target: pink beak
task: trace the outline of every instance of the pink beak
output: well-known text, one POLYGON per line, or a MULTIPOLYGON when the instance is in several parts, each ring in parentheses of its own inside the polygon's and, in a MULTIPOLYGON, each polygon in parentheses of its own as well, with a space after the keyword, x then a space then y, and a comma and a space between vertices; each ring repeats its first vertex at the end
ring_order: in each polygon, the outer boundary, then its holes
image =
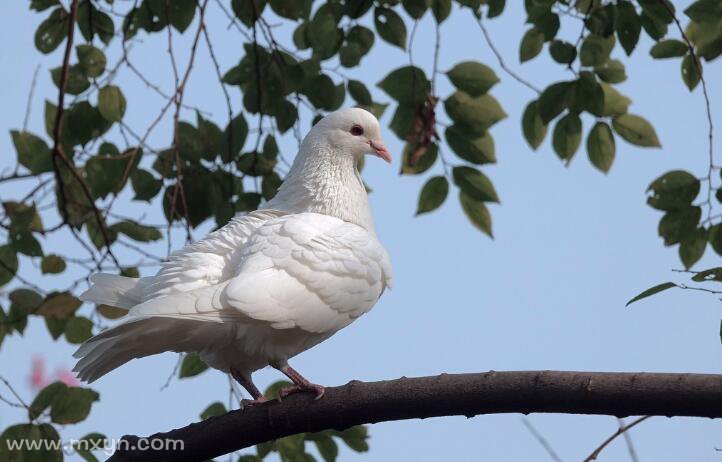
POLYGON ((392 163, 392 158, 388 150, 384 144, 380 141, 376 141, 370 140, 369 144, 377 156, 389 163, 392 163))

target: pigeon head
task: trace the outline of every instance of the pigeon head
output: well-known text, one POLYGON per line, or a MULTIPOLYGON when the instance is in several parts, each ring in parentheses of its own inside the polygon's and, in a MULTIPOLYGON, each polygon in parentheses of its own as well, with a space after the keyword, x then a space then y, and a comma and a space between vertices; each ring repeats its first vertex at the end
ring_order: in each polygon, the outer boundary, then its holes
POLYGON ((378 121, 374 115, 362 108, 348 108, 331 113, 318 122, 312 129, 311 134, 317 136, 325 137, 330 146, 337 152, 352 154, 357 160, 366 154, 373 154, 390 163, 391 156, 381 138, 381 129, 378 121))

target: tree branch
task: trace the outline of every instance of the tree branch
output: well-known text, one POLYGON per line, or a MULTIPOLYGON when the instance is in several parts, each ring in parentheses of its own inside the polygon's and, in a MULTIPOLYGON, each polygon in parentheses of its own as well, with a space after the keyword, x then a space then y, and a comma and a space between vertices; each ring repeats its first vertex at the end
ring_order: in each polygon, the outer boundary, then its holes
POLYGON ((144 447, 159 447, 152 440, 180 440, 184 447, 168 445, 162 450, 133 450, 139 437, 126 435, 127 447, 122 444, 109 460, 114 462, 133 461, 196 461, 208 459, 288 435, 332 429, 343 429, 360 424, 428 417, 459 415, 470 417, 481 414, 542 412, 547 413, 596 414, 617 416, 644 415, 722 417, 722 375, 657 373, 611 373, 542 371, 505 372, 490 371, 485 373, 459 374, 443 374, 432 377, 407 378, 369 383, 353 381, 343 386, 326 388, 325 396, 316 402, 308 393, 291 395, 281 403, 274 401, 229 413, 165 433, 157 433, 144 442, 144 447))

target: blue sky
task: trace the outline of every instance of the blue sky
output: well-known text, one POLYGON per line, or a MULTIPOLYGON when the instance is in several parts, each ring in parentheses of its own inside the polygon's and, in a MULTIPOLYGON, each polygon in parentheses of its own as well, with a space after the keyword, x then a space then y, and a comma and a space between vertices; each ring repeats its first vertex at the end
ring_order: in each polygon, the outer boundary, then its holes
MULTIPOLYGON (((714 297, 673 290, 625 309, 625 302, 641 290, 659 282, 681 279, 670 270, 681 267, 675 249, 664 248, 655 233, 660 214, 645 205, 645 188, 663 172, 680 167, 701 175, 706 172, 706 124, 700 87, 690 95, 679 76, 679 60, 653 61, 646 52, 652 44, 644 35, 626 70, 631 78, 619 88, 635 101, 629 111, 647 117, 659 133, 663 149, 646 151, 617 140, 617 159, 606 177, 592 167, 582 149, 567 169, 556 157, 548 140, 533 153, 520 135, 520 114, 534 94, 502 72, 469 14, 456 12, 441 28, 440 70, 444 70, 463 60, 478 60, 494 67, 502 81, 492 91, 510 116, 493 128, 499 164, 483 168, 498 190, 502 205, 491 207, 496 237, 493 241, 472 228, 466 221, 453 194, 440 211, 418 218, 413 216, 422 179, 397 175, 402 145, 389 130, 385 139, 396 159, 392 167, 373 158, 367 162, 364 177, 374 191, 371 196, 379 236, 389 250, 395 269, 395 285, 369 314, 324 343, 292 360, 291 364, 315 382, 337 386, 353 379, 375 380, 453 372, 542 369, 617 371, 720 372, 722 361, 719 328, 722 306, 714 297)), ((227 401, 229 383, 224 375, 211 371, 194 380, 174 381, 160 392, 176 361, 176 355, 166 354, 130 363, 92 385, 102 396, 87 422, 63 429, 64 438, 76 438, 95 430, 115 438, 127 433, 143 435, 188 424, 213 400, 227 401)), ((343 450, 341 460, 546 460, 546 454, 521 423, 519 414, 384 423, 371 427, 370 454, 359 455, 343 450)), ((13 165, 15 153, 7 130, 21 127, 33 71, 41 66, 28 129, 42 134, 43 99, 56 97, 48 70, 60 64, 60 50, 43 57, 33 48, 33 33, 44 16, 27 11, 27 1, 8 2, 0 19, 0 94, 1 168, 13 165)), ((656 417, 631 431, 641 461, 722 460, 722 426, 717 420, 656 417)), ((533 414, 529 418, 565 461, 582 459, 617 427, 614 417, 533 414)), ((24 336, 6 339, 0 352, 0 374, 13 382, 28 401, 33 394, 25 384, 32 355, 43 354, 51 367, 72 365, 72 346, 51 341, 42 322, 34 320, 24 336)), ((510 2, 504 15, 487 25, 507 64, 539 87, 571 76, 545 52, 531 63, 518 65, 518 42, 525 29, 522 2, 510 2)), ((191 77, 186 102, 211 112, 216 123, 226 123, 225 102, 204 47, 191 77)), ((134 63, 166 90, 171 88, 172 78, 163 38, 146 38, 130 52, 134 63)), ((162 101, 127 71, 118 78, 130 101, 125 121, 140 128, 153 119, 162 101)), ((402 51, 383 44, 346 74, 373 84, 408 59, 402 51)), ((230 31, 213 1, 208 14, 211 33, 223 70, 235 64, 242 52, 240 35, 230 31)), ((433 59, 434 33, 428 13, 418 28, 414 45, 414 61, 429 70, 433 59)), ((621 439, 606 449, 599 460, 627 460, 626 449, 621 439)), ((23 414, 6 406, 0 407, 0 429, 23 419, 23 414)), ((170 143, 170 124, 167 119, 149 139, 159 147, 170 143)), ((66 276, 38 278, 36 282, 48 290, 66 285, 66 276)), ((714 83, 710 85, 713 111, 722 112, 722 94, 714 83)), ((704 68, 708 82, 722 81, 719 63, 704 68)), ((276 371, 261 371, 255 379, 264 386, 280 378, 276 371)), ((295 140, 290 136, 280 146, 287 159, 295 155, 295 140)), ((438 76, 438 94, 447 96, 453 90, 444 75, 438 76)), ((2 199, 18 195, 16 183, 0 188, 2 199)), ((698 269, 719 264, 709 248, 698 269)), ((139 217, 144 207, 130 204, 123 211, 139 217)), ((175 40, 178 50, 187 47, 191 33, 175 40)), ((578 33, 576 25, 563 31, 572 42, 578 33)), ((158 207, 146 220, 162 222, 158 207)), ((240 107, 240 94, 231 88, 235 108, 240 107)), ((388 101, 382 92, 374 88, 375 100, 388 101)), ((30 276, 38 273, 24 262, 30 276)), ((73 245, 55 241, 47 245, 73 245)), ((390 121, 390 110, 381 123, 390 121)), ((585 133, 592 121, 585 119, 585 133)))

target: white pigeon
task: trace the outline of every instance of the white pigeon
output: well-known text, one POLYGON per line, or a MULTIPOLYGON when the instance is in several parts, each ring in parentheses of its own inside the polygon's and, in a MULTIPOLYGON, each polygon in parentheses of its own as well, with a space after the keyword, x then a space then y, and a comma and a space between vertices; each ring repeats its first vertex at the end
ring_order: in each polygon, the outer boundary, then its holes
POLYGON ((371 309, 392 281, 392 269, 387 252, 377 240, 366 191, 356 163, 369 152, 389 162, 392 157, 381 140, 379 123, 371 113, 357 107, 333 112, 318 122, 304 139, 294 163, 276 196, 257 211, 236 215, 226 226, 172 254, 156 275, 139 279, 107 274, 94 274, 91 287, 80 296, 81 300, 130 309, 124 322, 89 339, 73 354, 79 360, 74 369, 79 378, 91 382, 131 360, 168 351, 198 353, 207 365, 231 374, 252 396, 251 404, 267 400, 252 382, 251 373, 269 365, 283 372, 295 384, 283 390, 281 396, 297 391, 313 391, 319 399, 325 388, 310 382, 288 365, 288 359, 320 343, 371 309))

